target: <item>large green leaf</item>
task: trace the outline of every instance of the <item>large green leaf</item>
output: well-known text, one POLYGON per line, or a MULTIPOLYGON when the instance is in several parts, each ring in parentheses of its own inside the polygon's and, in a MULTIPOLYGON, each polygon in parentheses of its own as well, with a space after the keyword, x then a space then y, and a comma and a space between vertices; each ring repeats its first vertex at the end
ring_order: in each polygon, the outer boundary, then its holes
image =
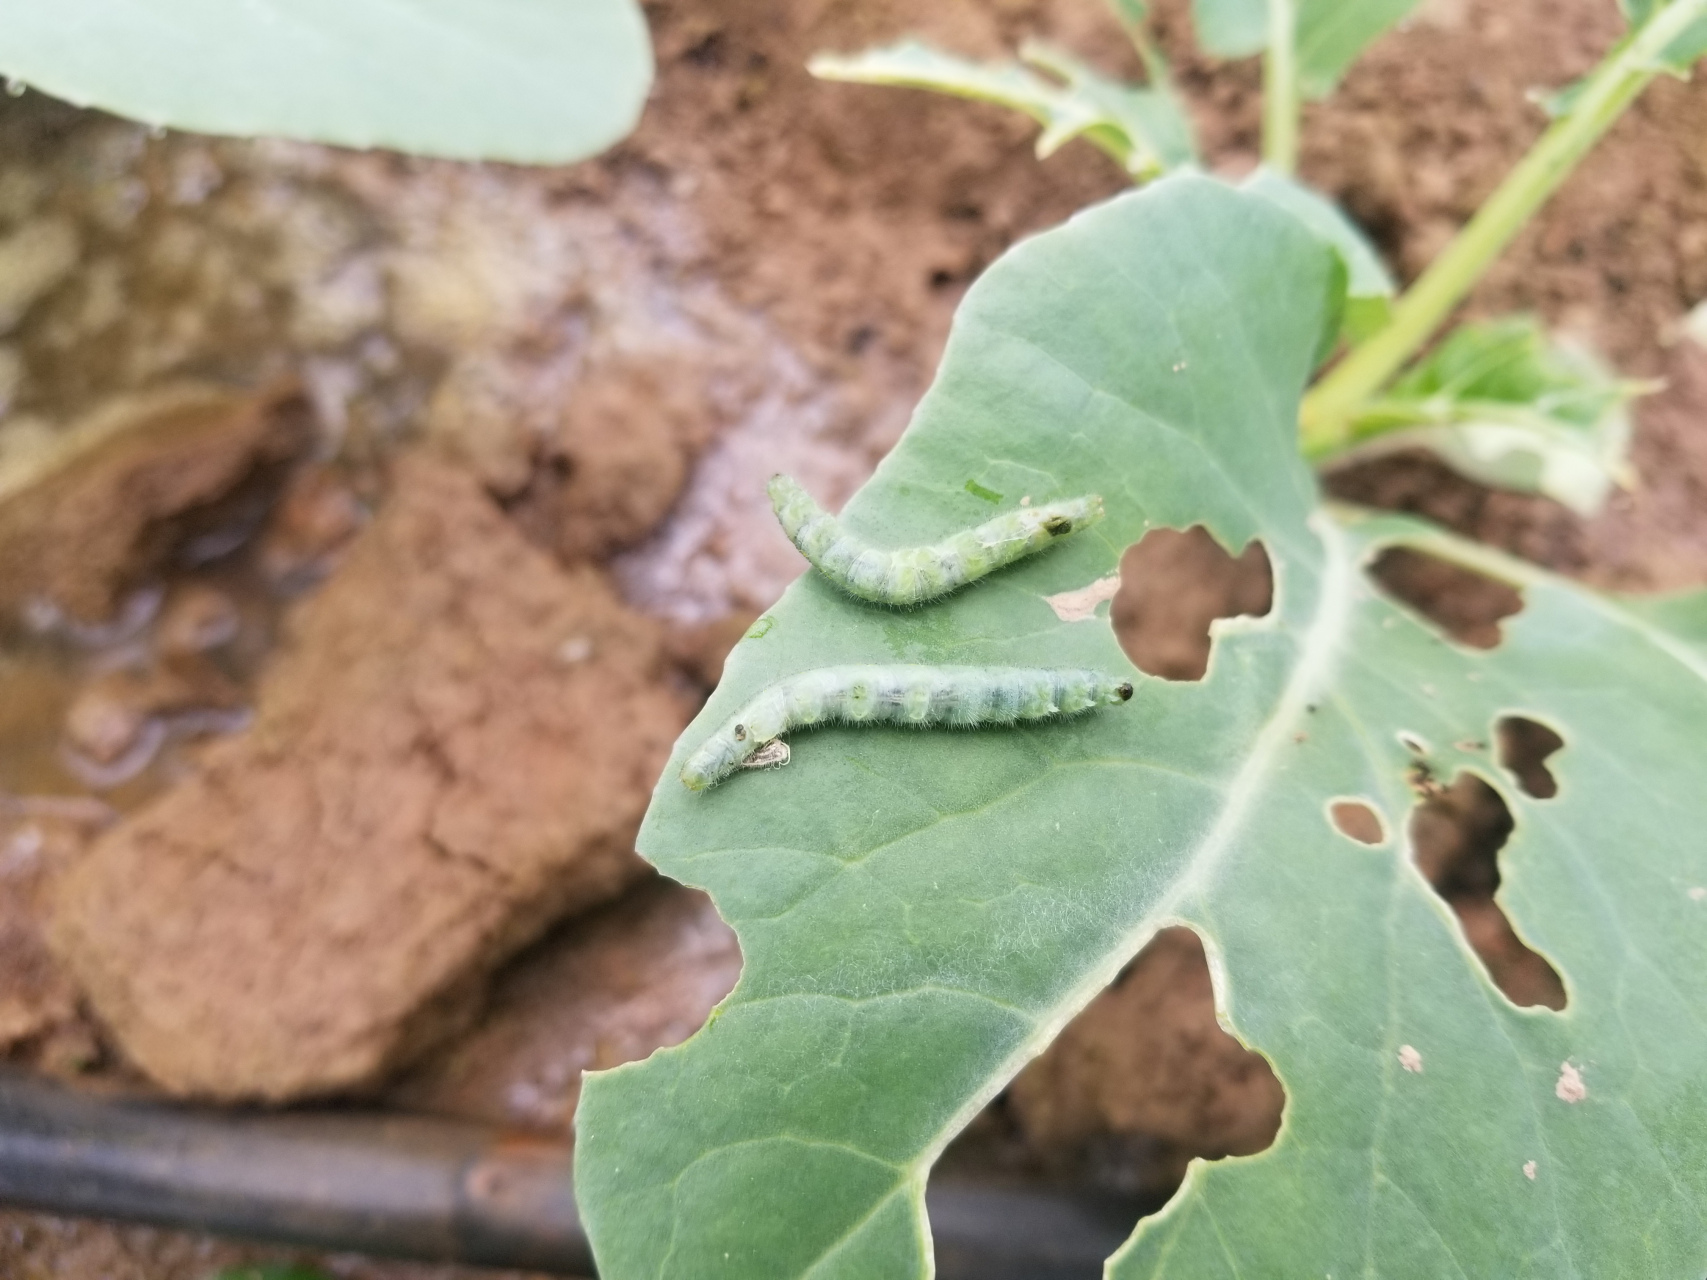
MULTIPOLYGON (((1331 91, 1351 64, 1371 42, 1416 8, 1420 0, 1295 0, 1297 57, 1300 81, 1306 93, 1321 97, 1331 91)), ((1194 0, 1193 12, 1199 38, 1207 50, 1224 57, 1243 57, 1260 52, 1267 46, 1269 29, 1268 0, 1194 0)))
POLYGON ((1115 1276, 1702 1276, 1707 1257, 1707 797, 1694 760, 1707 725, 1707 602, 1626 606, 1407 523, 1333 516, 1296 450, 1296 405, 1344 277, 1329 249, 1271 202, 1183 174, 1091 210, 1008 253, 968 292, 935 383, 905 437, 845 512, 860 533, 895 544, 925 541, 988 516, 967 482, 1011 505, 1097 490, 1109 514, 1096 529, 938 605, 903 613, 861 605, 807 574, 733 653, 723 682, 660 781, 640 846, 667 874, 708 889, 739 934, 746 964, 738 988, 693 1040, 588 1081, 578 1119, 577 1191, 606 1280, 640 1277, 904 1277, 931 1270, 922 1186, 943 1145, 1163 926, 1183 922, 1204 936, 1224 1021, 1272 1062, 1289 1095, 1281 1135, 1261 1156, 1196 1165, 1167 1212, 1145 1222, 1112 1271, 1115 1276), (702 734, 763 685, 802 668, 861 661, 1087 666, 1132 674, 1104 617, 1065 622, 1048 598, 1104 579, 1146 529, 1197 523, 1234 549, 1260 537, 1275 567, 1273 613, 1220 626, 1208 676, 1196 684, 1144 679, 1131 705, 1036 729, 955 734, 833 730, 798 735, 791 765, 689 796, 674 774, 702 734), (1568 1011, 1517 1010, 1492 985, 1449 911, 1412 865, 1403 831, 1422 770, 1440 778, 1471 769, 1501 791, 1517 817, 1501 896, 1519 931, 1562 969, 1568 1011), (1390 542, 1412 542, 1521 580, 1529 603, 1495 651, 1464 651, 1377 594, 1360 566, 1390 542), (1560 730, 1556 799, 1530 800, 1489 756, 1497 717, 1524 713, 1560 730), (1349 795, 1379 809, 1389 838, 1372 849, 1335 830, 1329 802, 1349 795))
POLYGON ((444 157, 557 164, 594 154, 627 135, 639 113, 652 77, 651 50, 636 0, 50 0, 0 0, 0 74, 74 103, 99 107, 152 124, 218 134, 283 136, 360 147, 384 147, 444 157))

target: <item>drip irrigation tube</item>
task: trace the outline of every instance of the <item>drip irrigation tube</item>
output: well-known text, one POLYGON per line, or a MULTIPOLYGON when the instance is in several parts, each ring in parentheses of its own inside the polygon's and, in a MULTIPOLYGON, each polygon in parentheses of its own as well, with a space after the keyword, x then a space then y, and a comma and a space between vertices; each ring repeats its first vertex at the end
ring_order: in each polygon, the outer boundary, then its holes
MULTIPOLYGON (((371 1112, 239 1113, 73 1091, 14 1071, 0 1070, 0 1205, 68 1215, 113 1218, 313 1248, 591 1276, 591 1255, 573 1202, 571 1146, 560 1141, 513 1135, 482 1125, 371 1112)), ((1090 1280, 1129 1231, 1138 1210, 1131 1203, 961 1184, 930 1187, 927 1197, 941 1280, 1090 1280)))

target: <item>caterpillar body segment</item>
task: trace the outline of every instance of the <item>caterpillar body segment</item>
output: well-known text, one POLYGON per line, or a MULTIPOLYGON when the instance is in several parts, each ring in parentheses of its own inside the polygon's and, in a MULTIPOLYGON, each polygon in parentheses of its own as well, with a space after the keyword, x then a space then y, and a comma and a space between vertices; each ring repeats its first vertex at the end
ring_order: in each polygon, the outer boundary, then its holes
POLYGON ((818 571, 847 593, 873 603, 903 607, 917 605, 949 593, 1004 566, 1049 547, 1062 538, 1098 522, 1105 514, 1101 497, 1093 495, 1014 510, 929 546, 887 550, 877 548, 848 532, 837 518, 824 511, 797 482, 779 473, 769 481, 768 492, 780 523, 793 543, 818 571))
POLYGON ((962 727, 1000 726, 1079 714, 1103 705, 1118 705, 1133 697, 1130 681, 1083 669, 947 667, 916 665, 852 665, 809 670, 767 687, 732 716, 691 755, 680 776, 689 791, 705 790, 744 765, 754 754, 788 731, 827 723, 962 727))

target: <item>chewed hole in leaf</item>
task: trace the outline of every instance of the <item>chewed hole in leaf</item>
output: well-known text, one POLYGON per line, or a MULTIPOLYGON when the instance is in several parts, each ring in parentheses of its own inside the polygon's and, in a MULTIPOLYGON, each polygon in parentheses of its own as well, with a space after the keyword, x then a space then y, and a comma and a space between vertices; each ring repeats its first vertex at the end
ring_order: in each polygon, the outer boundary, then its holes
POLYGON ((1014 1080, 1006 1093, 950 1150, 948 1165, 989 1174, 992 1165, 1135 1197, 1144 1211, 1157 1210, 1176 1190, 1191 1158, 1251 1154, 1267 1148, 1278 1130, 1286 1095, 1265 1058, 1243 1046, 1217 1022, 1211 977, 1202 942, 1191 929, 1173 928, 1160 931, 1112 984, 1066 1025, 1053 1044, 1014 1080))
POLYGON ((1211 646, 1210 625, 1216 618, 1266 614, 1272 606, 1273 580, 1269 558, 1261 543, 1252 543, 1239 557, 1230 556, 1201 525, 1182 531, 1155 529, 1125 551, 1120 564, 1120 585, 1109 614, 1121 646, 1136 666, 1149 674, 1173 680, 1201 680, 1207 670, 1211 646))
POLYGON ((1482 962, 1495 985, 1513 1004, 1562 1010, 1567 996, 1558 973, 1543 956, 1529 948, 1517 935, 1493 895, 1500 885, 1499 854, 1513 830, 1513 819, 1501 795, 1481 779, 1465 772, 1415 809, 1411 823, 1413 857, 1424 876, 1458 916, 1467 942, 1482 962))
POLYGON ((1500 621, 1521 611, 1523 603, 1520 593, 1507 584, 1410 548, 1394 547, 1382 551, 1368 571, 1385 593, 1425 617, 1457 642, 1476 648, 1491 649, 1501 643, 1500 621))
POLYGON ((1496 727, 1500 764, 1512 773, 1525 794, 1537 799, 1551 799, 1558 793, 1557 783, 1546 763, 1547 759, 1565 745, 1557 731, 1528 718, 1512 716, 1501 719, 1496 727))
POLYGON ((1387 841, 1386 826, 1379 812, 1366 802, 1358 800, 1337 800, 1330 805, 1329 812, 1332 823, 1340 833, 1362 844, 1376 847, 1387 841))

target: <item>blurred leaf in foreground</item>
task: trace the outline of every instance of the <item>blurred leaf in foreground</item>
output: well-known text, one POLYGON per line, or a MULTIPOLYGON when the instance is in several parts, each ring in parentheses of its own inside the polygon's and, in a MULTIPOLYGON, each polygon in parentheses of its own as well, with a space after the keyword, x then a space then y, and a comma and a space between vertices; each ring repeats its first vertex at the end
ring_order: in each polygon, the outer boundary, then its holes
POLYGON ((98 107, 150 124, 216 134, 285 137, 356 147, 385 147, 429 156, 561 164, 596 154, 633 128, 652 80, 652 58, 645 20, 635 0, 410 0, 72 0, 0 0, 0 74, 78 105, 98 107))

